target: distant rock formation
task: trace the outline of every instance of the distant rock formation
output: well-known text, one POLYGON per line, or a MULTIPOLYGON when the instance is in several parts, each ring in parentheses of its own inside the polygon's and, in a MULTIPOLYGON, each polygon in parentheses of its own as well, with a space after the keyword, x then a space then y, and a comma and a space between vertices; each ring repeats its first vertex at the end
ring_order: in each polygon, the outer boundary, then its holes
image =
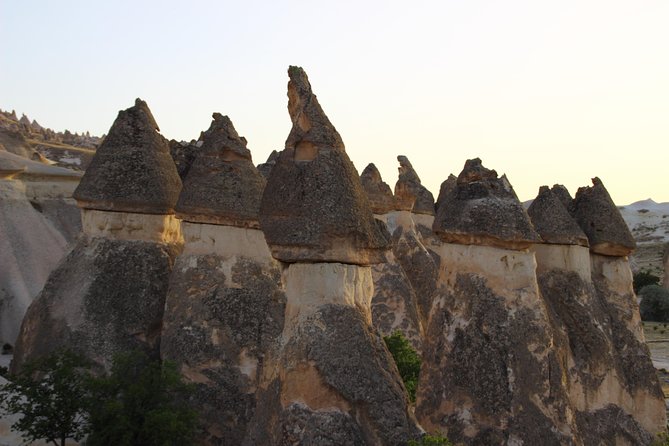
POLYGON ((49 274, 57 265, 80 230, 79 212, 71 196, 81 177, 80 173, 58 167, 45 165, 0 149, 0 343, 14 345, 19 332, 21 321, 30 303, 43 287, 49 274))
POLYGON ((146 104, 138 99, 133 107, 120 113, 91 165, 73 194, 82 210, 83 233, 69 254, 51 274, 43 290, 31 304, 23 320, 11 368, 15 372, 27 361, 47 354, 59 348, 68 348, 83 355, 102 368, 109 368, 114 353, 139 348, 154 356, 158 356, 163 314, 168 283, 174 260, 182 241, 180 227, 173 214, 181 183, 167 148, 167 142, 157 132, 157 126, 146 104))
POLYGON ((262 163, 257 166, 258 170, 265 179, 269 178, 272 169, 276 163, 279 156, 279 151, 273 150, 265 163, 262 163))
POLYGON ((361 183, 369 201, 371 209, 374 214, 385 214, 394 210, 395 199, 389 185, 382 180, 380 173, 374 164, 369 164, 363 171, 360 177, 361 183))
POLYGON ((434 199, 432 193, 423 186, 420 179, 406 156, 400 155, 397 158, 400 164, 399 171, 399 178, 395 186, 395 193, 396 209, 402 211, 410 211, 416 214, 423 214, 434 215, 434 199))
POLYGON ((373 290, 371 268, 367 264, 382 261, 387 242, 373 217, 355 170, 345 153, 341 138, 318 105, 306 75, 300 67, 289 67, 289 114, 294 126, 270 176, 261 204, 260 222, 273 255, 276 259, 293 262, 282 273, 286 295, 286 317, 279 351, 265 365, 267 372, 259 388, 259 403, 246 444, 364 444, 387 445, 403 444, 417 436, 419 431, 409 410, 407 396, 392 359, 378 333, 372 326, 370 306, 373 290), (276 231, 275 225, 291 232, 288 237, 276 231), (335 249, 338 245, 345 245, 346 251, 335 249))

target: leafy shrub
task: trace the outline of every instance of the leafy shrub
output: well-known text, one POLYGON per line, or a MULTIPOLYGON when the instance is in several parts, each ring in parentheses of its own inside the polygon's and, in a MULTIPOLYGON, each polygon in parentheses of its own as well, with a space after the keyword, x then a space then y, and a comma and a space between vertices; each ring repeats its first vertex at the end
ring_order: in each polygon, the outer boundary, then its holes
POLYGON ((666 289, 658 285, 648 285, 639 290, 639 296, 641 297, 640 308, 640 312, 642 320, 647 321, 664 322, 669 320, 669 290, 666 289))
POLYGON ((65 444, 66 439, 80 440, 85 437, 87 430, 87 418, 86 406, 87 396, 86 383, 88 378, 87 363, 83 358, 70 352, 60 351, 42 359, 25 364, 20 373, 9 377, 11 381, 0 387, 0 411, 9 414, 22 414, 12 426, 12 430, 23 433, 24 437, 31 442, 42 439, 57 446, 65 444))
POLYGON ((385 343, 393 357, 406 388, 411 402, 415 402, 419 374, 421 366, 421 358, 413 348, 408 341, 400 331, 396 331, 392 335, 384 337, 385 343))
POLYGON ((648 285, 659 285, 660 279, 659 277, 647 271, 641 271, 633 274, 633 286, 635 293, 639 293, 642 288, 648 285))
POLYGON ((125 446, 137 445, 150 446, 191 445, 196 423, 196 413, 182 404, 192 389, 183 383, 174 363, 152 360, 140 352, 130 352, 116 355, 109 376, 91 379, 90 434, 87 441, 88 446, 112 445, 125 446))
POLYGON ((408 442, 408 446, 452 446, 452 443, 445 437, 439 434, 434 436, 430 435, 424 435, 421 439, 417 441, 415 440, 411 440, 408 442))

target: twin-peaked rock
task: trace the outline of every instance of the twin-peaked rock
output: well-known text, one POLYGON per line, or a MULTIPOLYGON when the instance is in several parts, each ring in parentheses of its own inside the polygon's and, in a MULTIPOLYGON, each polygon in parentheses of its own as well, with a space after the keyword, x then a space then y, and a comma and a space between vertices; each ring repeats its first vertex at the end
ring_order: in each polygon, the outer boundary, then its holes
POLYGON ((511 249, 523 249, 540 240, 530 222, 528 217, 506 177, 498 178, 497 173, 482 166, 480 158, 467 161, 463 170, 458 177, 454 188, 440 206, 434 222, 433 230, 444 242, 468 245, 485 245, 511 249))
POLYGON ((174 164, 169 155, 166 141, 157 131, 157 126, 146 104, 138 99, 134 107, 120 112, 108 135, 74 194, 82 211, 83 233, 70 252, 52 273, 42 291, 30 306, 23 321, 16 347, 12 367, 15 372, 27 361, 62 348, 70 349, 85 356, 101 367, 109 367, 114 353, 139 348, 154 356, 158 356, 165 299, 170 272, 181 240, 179 224, 172 215, 181 184, 174 164))
POLYGON ((569 213, 560 198, 550 189, 546 186, 541 186, 539 193, 530 206, 527 211, 530 217, 535 230, 537 231, 544 243, 552 244, 588 246, 588 239, 579 226, 569 213))
POLYGON ((399 177, 395 187, 395 192, 396 210, 410 211, 417 214, 423 214, 434 215, 434 199, 432 193, 423 186, 420 179, 406 156, 400 155, 396 158, 400 164, 399 170, 399 177))

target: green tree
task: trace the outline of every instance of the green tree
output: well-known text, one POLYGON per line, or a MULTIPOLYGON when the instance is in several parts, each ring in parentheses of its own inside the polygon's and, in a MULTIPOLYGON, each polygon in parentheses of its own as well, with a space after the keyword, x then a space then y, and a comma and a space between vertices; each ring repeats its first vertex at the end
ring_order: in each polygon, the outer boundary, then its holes
POLYGON ((647 271, 641 271, 633 274, 633 286, 635 293, 639 293, 642 288, 648 285, 659 285, 660 279, 659 277, 647 271))
POLYGON ((421 364, 421 359, 417 352, 412 347, 408 341, 400 331, 396 331, 392 335, 383 337, 388 349, 393 357, 412 403, 416 401, 416 392, 421 364))
POLYGON ((642 320, 646 321, 665 322, 669 321, 669 290, 666 289, 658 285, 647 285, 640 290, 638 294, 641 299, 640 306, 640 312, 642 320))
POLYGON ((87 400, 86 382, 88 378, 88 363, 82 358, 68 351, 60 351, 42 359, 25 364, 18 375, 8 376, 9 381, 0 387, 0 411, 6 414, 20 414, 19 418, 12 426, 12 430, 19 432, 29 441, 43 440, 57 446, 64 446, 66 439, 81 440, 86 434, 88 425, 85 405, 87 400))
POLYGON ((87 441, 88 446, 114 445, 121 446, 162 446, 191 444, 196 424, 196 413, 183 404, 190 393, 191 387, 183 383, 174 363, 154 361, 138 351, 116 355, 109 375, 93 379, 90 384, 91 392, 90 420, 91 432, 87 441))

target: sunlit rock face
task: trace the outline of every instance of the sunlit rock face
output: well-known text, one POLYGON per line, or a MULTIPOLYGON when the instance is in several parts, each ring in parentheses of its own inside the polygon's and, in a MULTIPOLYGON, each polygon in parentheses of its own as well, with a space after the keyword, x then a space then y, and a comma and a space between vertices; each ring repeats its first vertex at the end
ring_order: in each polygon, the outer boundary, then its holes
POLYGON ((256 390, 264 369, 264 358, 283 330, 285 295, 282 289, 280 263, 273 259, 262 232, 258 229, 258 209, 265 182, 252 163, 250 151, 246 147, 246 140, 238 135, 229 118, 215 113, 211 128, 202 134, 202 146, 184 180, 184 187, 177 203, 176 212, 183 221, 181 225, 185 246, 177 259, 170 280, 163 321, 161 356, 177 363, 185 379, 195 385, 195 393, 189 402, 200 416, 199 442, 212 445, 241 444, 246 435, 247 426, 256 409, 256 390))
POLYGON ((468 161, 456 184, 441 199, 433 228, 444 244, 436 248, 440 261, 437 283, 439 292, 433 303, 427 328, 416 410, 417 419, 428 432, 444 432, 453 441, 468 444, 537 444, 548 445, 579 444, 574 414, 566 384, 561 378, 565 372, 564 347, 550 324, 549 309, 540 294, 536 278, 536 262, 534 254, 526 249, 539 238, 506 179, 483 167, 479 160, 468 161))
POLYGON ((416 214, 421 214, 434 215, 435 211, 434 206, 434 199, 432 193, 423 186, 419 177, 407 157, 400 154, 397 159, 400 164, 398 181, 395 185, 395 195, 396 209, 402 211, 410 211, 416 214))
POLYGON ((84 230, 69 254, 50 275, 43 289, 29 308, 22 324, 11 368, 16 372, 25 362, 61 348, 70 349, 88 358, 100 368, 109 368, 114 353, 140 348, 156 358, 159 354, 160 334, 168 282, 181 241, 179 228, 171 216, 181 184, 177 172, 146 103, 137 99, 135 106, 120 113, 74 194, 84 214, 84 230))
POLYGON ((80 231, 81 226, 78 209, 71 195, 82 174, 62 168, 38 163, 0 149, 0 343, 14 345, 19 332, 21 321, 31 302, 42 288, 52 270, 66 253, 69 245, 80 231))
POLYGON ((271 173, 261 204, 260 223, 275 259, 292 262, 283 270, 282 281, 286 294, 286 317, 279 348, 266 358, 263 376, 257 392, 258 404, 245 444, 328 444, 364 444, 387 445, 403 444, 418 435, 419 431, 408 409, 408 398, 391 356, 378 332, 372 325, 371 301, 373 296, 372 268, 364 265, 384 261, 388 240, 382 224, 375 221, 357 174, 344 151, 341 139, 318 104, 303 70, 292 66, 289 70, 289 112, 294 125, 285 147, 271 173))

